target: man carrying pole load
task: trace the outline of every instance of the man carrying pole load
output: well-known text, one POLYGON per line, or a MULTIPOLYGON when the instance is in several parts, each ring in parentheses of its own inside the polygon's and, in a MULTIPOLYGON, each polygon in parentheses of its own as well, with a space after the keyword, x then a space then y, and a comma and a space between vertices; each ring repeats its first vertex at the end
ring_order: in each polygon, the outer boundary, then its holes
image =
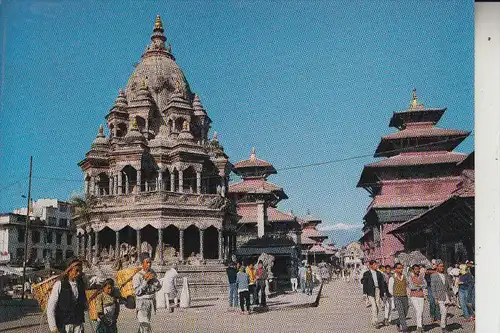
POLYGON ((63 277, 53 285, 47 304, 47 316, 49 327, 51 333, 83 333, 84 313, 88 306, 85 291, 85 285, 82 278, 82 263, 79 259, 75 259, 71 263, 63 277))
POLYGON ((161 289, 161 285, 155 272, 151 268, 151 259, 148 252, 140 253, 140 260, 142 264, 142 269, 135 274, 132 281, 135 295, 136 295, 136 311, 139 324, 138 333, 152 333, 151 322, 151 316, 153 311, 156 311, 155 300, 155 293, 161 289))

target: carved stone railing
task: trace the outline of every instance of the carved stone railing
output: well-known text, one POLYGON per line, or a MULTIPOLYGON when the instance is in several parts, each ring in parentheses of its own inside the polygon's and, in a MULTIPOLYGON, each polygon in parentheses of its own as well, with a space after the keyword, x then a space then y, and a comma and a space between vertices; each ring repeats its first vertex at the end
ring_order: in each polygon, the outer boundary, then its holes
POLYGON ((96 202, 94 207, 98 209, 102 208, 135 205, 151 205, 160 204, 191 207, 194 206, 217 210, 221 210, 224 206, 229 204, 228 199, 224 198, 217 194, 201 194, 181 193, 165 191, 158 191, 154 192, 143 192, 136 194, 108 195, 95 198, 96 202))

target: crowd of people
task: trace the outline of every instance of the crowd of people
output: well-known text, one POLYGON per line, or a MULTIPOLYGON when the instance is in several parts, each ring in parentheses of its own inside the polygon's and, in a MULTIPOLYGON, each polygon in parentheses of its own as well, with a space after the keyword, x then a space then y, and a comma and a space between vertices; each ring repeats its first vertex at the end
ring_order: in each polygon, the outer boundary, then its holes
POLYGON ((417 332, 423 332, 423 315, 426 298, 428 302, 432 323, 439 323, 442 332, 447 331, 447 311, 449 306, 456 306, 462 309, 465 321, 475 321, 475 307, 474 266, 472 261, 445 270, 444 262, 439 259, 433 259, 430 266, 415 263, 408 267, 403 267, 402 263, 397 263, 392 267, 388 265, 380 267, 377 262, 373 260, 368 263, 368 267, 362 274, 360 281, 363 287, 363 292, 367 307, 371 307, 371 323, 376 328, 380 327, 378 320, 380 308, 384 309, 382 326, 390 326, 392 311, 397 313, 396 325, 399 332, 409 332, 406 320, 410 304, 414 307, 417 325, 417 332))

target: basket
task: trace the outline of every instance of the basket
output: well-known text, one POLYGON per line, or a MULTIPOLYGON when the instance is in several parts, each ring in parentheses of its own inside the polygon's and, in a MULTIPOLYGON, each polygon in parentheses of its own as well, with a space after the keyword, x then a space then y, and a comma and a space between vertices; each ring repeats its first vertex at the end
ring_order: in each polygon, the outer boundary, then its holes
POLYGON ((134 275, 141 270, 141 267, 133 267, 125 269, 116 272, 115 280, 123 298, 127 298, 129 296, 134 296, 134 291, 133 284, 132 280, 134 275))
POLYGON ((96 320, 98 319, 96 305, 96 300, 97 296, 101 293, 101 291, 95 290, 86 290, 86 296, 88 303, 88 311, 90 319, 91 320, 96 320))
POLYGON ((58 281, 59 276, 53 276, 41 282, 36 284, 32 287, 33 291, 33 295, 34 299, 38 302, 43 312, 45 312, 49 296, 56 281, 58 281))

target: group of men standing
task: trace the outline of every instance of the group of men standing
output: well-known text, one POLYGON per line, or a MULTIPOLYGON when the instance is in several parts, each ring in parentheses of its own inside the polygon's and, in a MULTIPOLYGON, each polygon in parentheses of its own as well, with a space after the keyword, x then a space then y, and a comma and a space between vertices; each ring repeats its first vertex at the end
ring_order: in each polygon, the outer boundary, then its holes
POLYGON ((248 314, 251 312, 250 305, 260 306, 264 308, 267 308, 266 295, 266 282, 268 278, 268 272, 263 266, 263 262, 259 260, 257 269, 254 268, 253 263, 248 264, 245 268, 240 262, 234 263, 235 262, 230 263, 226 270, 229 283, 229 307, 238 307, 238 301, 242 312, 248 314), (259 293, 260 295, 260 303, 259 300, 259 293))
POLYGON ((423 315, 425 295, 426 289, 431 307, 439 306, 440 322, 440 327, 442 332, 446 331, 447 326, 446 322, 447 314, 447 310, 446 303, 449 301, 451 289, 449 281, 445 272, 444 263, 440 260, 435 260, 433 268, 429 274, 425 267, 415 264, 411 267, 409 276, 403 273, 403 265, 399 263, 394 264, 394 273, 391 273, 391 266, 385 266, 383 272, 379 271, 377 262, 373 260, 369 262, 369 269, 363 275, 361 282, 363 285, 363 292, 368 298, 371 308, 371 320, 372 324, 375 328, 379 328, 378 318, 379 306, 383 301, 384 305, 384 320, 383 325, 389 325, 389 321, 392 310, 395 309, 398 315, 398 332, 408 332, 408 327, 406 321, 410 302, 415 310, 417 326, 417 332, 423 332, 423 315))

